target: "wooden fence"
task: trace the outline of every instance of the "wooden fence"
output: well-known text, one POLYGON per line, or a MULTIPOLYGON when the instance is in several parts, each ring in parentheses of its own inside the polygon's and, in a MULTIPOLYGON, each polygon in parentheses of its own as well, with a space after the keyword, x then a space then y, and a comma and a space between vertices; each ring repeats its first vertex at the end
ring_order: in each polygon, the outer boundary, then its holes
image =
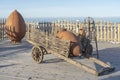
POLYGON ((7 37, 5 31, 5 19, 0 19, 0 41, 6 39, 7 39, 7 37))
MULTIPOLYGON (((72 21, 62 20, 57 20, 59 21, 45 22, 36 22, 38 21, 34 22, 26 22, 27 28, 30 27, 38 28, 39 29, 45 32, 48 32, 48 34, 50 33, 54 35, 56 35, 56 32, 62 28, 66 28, 67 30, 71 31, 77 35, 79 31, 80 28, 88 29, 88 27, 85 27, 89 25, 87 24, 82 23, 84 22, 78 21, 74 21, 76 22, 72 21)), ((111 42, 116 42, 120 43, 120 23, 110 22, 108 22, 100 20, 98 21, 99 20, 95 21, 95 26, 96 30, 97 38, 98 41, 111 42)), ((0 40, 3 40, 7 38, 6 34, 5 33, 5 19, 0 19, 0 40)), ((91 27, 91 30, 93 30, 93 25, 89 26, 91 27)))
POLYGON ((116 42, 120 42, 120 23, 104 22, 100 21, 99 24, 96 24, 97 35, 98 41, 104 41, 107 42, 105 41, 111 42, 109 41, 116 42))
MULTIPOLYGON (((59 21, 54 22, 56 21, 50 22, 27 22, 27 26, 31 27, 38 28, 41 30, 46 31, 48 31, 48 33, 51 33, 55 35, 57 31, 61 29, 61 28, 65 28, 70 31, 71 31, 76 34, 80 33, 79 32, 79 29, 82 28, 83 28, 88 31, 87 28, 88 30, 88 24, 85 24, 82 22, 75 21, 77 22, 69 21, 65 21, 67 20, 62 21, 58 20, 59 21)), ((100 20, 101 21, 95 21, 95 26, 96 30, 97 38, 98 41, 111 42, 115 42, 120 43, 120 23, 110 22, 108 22, 100 20)), ((93 30, 93 25, 91 25, 90 28, 90 30, 93 30)), ((92 35, 94 35, 93 33, 92 35)))

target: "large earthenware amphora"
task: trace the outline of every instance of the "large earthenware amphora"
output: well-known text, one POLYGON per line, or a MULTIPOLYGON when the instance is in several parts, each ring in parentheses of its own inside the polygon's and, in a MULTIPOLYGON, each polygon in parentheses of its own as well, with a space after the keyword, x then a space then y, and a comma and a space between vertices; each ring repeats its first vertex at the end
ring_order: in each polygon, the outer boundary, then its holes
POLYGON ((7 35, 13 44, 14 43, 20 43, 22 39, 25 35, 26 31, 26 25, 24 20, 21 14, 16 10, 12 12, 9 16, 6 21, 5 30, 7 35))

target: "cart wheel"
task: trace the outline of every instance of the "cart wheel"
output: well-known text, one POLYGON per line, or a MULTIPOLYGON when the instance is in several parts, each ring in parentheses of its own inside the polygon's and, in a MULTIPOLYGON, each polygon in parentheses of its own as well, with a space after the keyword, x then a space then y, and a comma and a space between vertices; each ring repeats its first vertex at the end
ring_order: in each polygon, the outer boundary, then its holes
POLYGON ((47 50, 43 47, 41 45, 40 47, 41 49, 43 54, 46 55, 44 54, 48 54, 47 50))
POLYGON ((40 63, 42 62, 43 58, 43 53, 41 47, 37 46, 34 46, 32 49, 32 57, 35 62, 39 64, 40 63))

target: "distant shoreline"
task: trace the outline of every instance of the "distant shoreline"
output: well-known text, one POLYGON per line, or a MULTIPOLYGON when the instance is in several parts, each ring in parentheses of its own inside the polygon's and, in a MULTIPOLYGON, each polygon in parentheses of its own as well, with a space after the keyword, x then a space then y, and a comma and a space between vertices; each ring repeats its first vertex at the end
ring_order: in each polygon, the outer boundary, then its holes
MULTIPOLYGON (((60 20, 64 21, 62 20, 73 21, 74 22, 79 21, 84 22, 84 19, 88 18, 86 17, 55 17, 57 18, 53 17, 55 18, 51 17, 40 17, 38 18, 25 18, 26 21, 48 21, 48 22, 60 20)), ((96 17, 92 19, 100 21, 99 20, 110 22, 116 22, 116 23, 120 22, 120 17, 102 17, 104 18, 100 17, 102 18, 97 17, 99 18, 96 17)))
MULTIPOLYGON (((48 22, 62 20, 63 21, 64 20, 76 22, 77 21, 84 22, 84 19, 88 18, 86 17, 33 17, 35 18, 30 17, 28 18, 24 18, 25 21, 33 21, 44 22, 48 22)), ((120 23, 120 17, 93 17, 94 21, 95 20, 101 21, 100 20, 109 22, 113 22, 120 23)), ((7 19, 5 18, 0 18, 0 20, 3 19, 7 19)))

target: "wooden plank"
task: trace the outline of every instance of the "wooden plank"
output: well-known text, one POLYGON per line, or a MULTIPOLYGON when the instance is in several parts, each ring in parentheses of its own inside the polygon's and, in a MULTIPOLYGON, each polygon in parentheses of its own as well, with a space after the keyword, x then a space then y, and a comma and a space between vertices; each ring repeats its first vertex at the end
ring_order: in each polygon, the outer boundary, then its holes
POLYGON ((109 67, 111 66, 106 63, 100 60, 93 57, 92 57, 88 58, 88 59, 104 67, 109 67))
POLYGON ((85 71, 95 75, 99 75, 97 71, 97 70, 94 69, 86 65, 76 61, 69 58, 67 58, 59 54, 54 52, 55 51, 49 50, 49 52, 53 54, 62 59, 63 59, 68 62, 76 66, 81 69, 84 69, 85 71))
POLYGON ((28 42, 33 45, 41 45, 39 44, 38 44, 28 39, 27 38, 27 42, 28 42))

